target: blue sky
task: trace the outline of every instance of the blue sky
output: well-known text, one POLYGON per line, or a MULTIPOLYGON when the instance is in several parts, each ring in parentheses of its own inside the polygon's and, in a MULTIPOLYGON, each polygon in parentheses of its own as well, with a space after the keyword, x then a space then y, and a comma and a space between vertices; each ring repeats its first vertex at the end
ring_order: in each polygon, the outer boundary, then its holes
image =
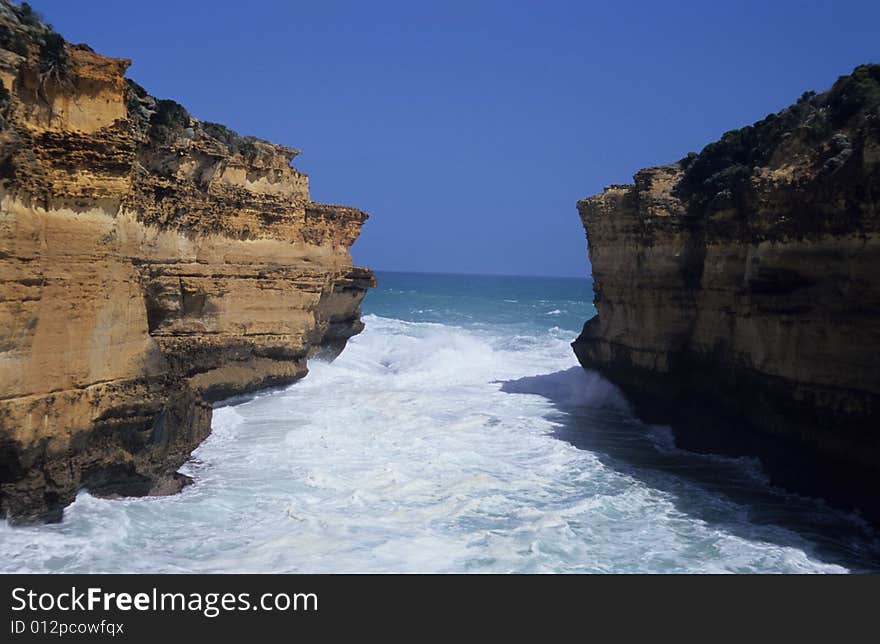
POLYGON ((612 183, 627 182, 640 167, 676 160, 731 130, 783 108, 808 89, 822 90, 859 63, 880 61, 880 2, 573 2, 541 1, 391 2, 164 0, 129 2, 118 0, 34 0, 31 4, 70 41, 86 42, 103 54, 133 59, 129 75, 157 97, 179 100, 197 117, 304 150, 294 165, 311 175, 312 199, 359 206, 373 215, 352 252, 358 263, 385 270, 561 275, 589 275, 586 244, 574 203, 612 183))

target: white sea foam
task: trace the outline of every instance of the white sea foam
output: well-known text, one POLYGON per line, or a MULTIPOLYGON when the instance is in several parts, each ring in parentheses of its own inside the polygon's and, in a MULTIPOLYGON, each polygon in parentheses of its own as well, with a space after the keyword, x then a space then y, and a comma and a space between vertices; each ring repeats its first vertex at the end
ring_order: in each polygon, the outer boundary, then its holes
POLYGON ((566 413, 609 413, 624 438, 653 432, 627 419, 626 404, 612 385, 576 367, 568 344, 571 334, 558 329, 534 337, 366 316, 366 328, 334 363, 311 363, 309 377, 284 390, 259 395, 243 403, 214 410, 213 432, 184 468, 196 483, 174 497, 103 501, 81 493, 59 525, 19 528, 0 526, 0 566, 7 571, 261 571, 518 571, 522 572, 655 571, 754 571, 841 572, 845 568, 812 553, 811 544, 784 527, 750 524, 748 507, 679 479, 655 481, 563 436, 566 413))

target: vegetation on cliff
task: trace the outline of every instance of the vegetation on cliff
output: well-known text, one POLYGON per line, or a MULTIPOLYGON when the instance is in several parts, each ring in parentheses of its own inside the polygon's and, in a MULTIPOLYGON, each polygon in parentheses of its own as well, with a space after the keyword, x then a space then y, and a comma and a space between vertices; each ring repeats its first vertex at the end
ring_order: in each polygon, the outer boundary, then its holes
POLYGON ((367 216, 357 209, 313 204, 306 175, 291 167, 294 149, 239 135, 222 126, 197 120, 175 101, 156 99, 124 75, 130 61, 104 57, 84 45, 69 45, 27 7, 0 0, 0 232, 0 514, 15 522, 56 519, 81 488, 99 495, 173 494, 187 479, 175 471, 210 430, 211 402, 232 395, 289 382, 305 376, 309 354, 336 355, 361 328, 359 303, 374 281, 371 271, 353 266, 349 250, 367 216))
POLYGON ((597 312, 572 346, 582 364, 604 374, 624 389, 649 420, 674 425, 684 445, 713 445, 721 427, 748 444, 774 442, 767 462, 784 485, 858 507, 880 522, 880 502, 869 491, 880 469, 880 444, 877 433, 880 402, 879 336, 880 300, 880 65, 861 65, 822 94, 807 92, 793 105, 754 124, 725 133, 720 140, 674 164, 639 170, 632 185, 617 185, 577 203, 589 242, 597 312))
POLYGON ((858 67, 849 75, 841 76, 830 90, 824 93, 805 92, 795 104, 750 125, 726 132, 719 141, 708 144, 699 154, 691 154, 680 161, 684 173, 673 194, 688 202, 689 214, 696 216, 705 216, 733 205, 742 207, 753 177, 760 168, 767 166, 773 168, 792 163, 802 166, 813 176, 836 175, 838 182, 844 174, 844 165, 861 163, 861 155, 853 153, 863 149, 867 140, 875 140, 880 132, 880 64, 866 64, 858 67))
POLYGON ((20 5, 7 4, 2 9, 6 22, 0 24, 0 46, 21 56, 28 56, 31 48, 37 48, 41 82, 42 86, 49 82, 62 83, 69 81, 69 59, 66 40, 49 25, 41 17, 26 1, 20 5))

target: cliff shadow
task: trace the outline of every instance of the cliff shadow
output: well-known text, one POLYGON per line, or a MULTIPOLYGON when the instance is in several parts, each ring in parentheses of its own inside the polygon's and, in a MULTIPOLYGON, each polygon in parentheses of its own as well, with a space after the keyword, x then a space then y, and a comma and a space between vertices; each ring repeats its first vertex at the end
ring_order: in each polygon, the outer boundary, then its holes
POLYGON ((667 495, 679 511, 739 537, 753 541, 758 540, 801 549, 814 559, 843 566, 855 572, 880 571, 880 533, 858 515, 830 508, 823 500, 796 495, 771 484, 758 458, 695 452, 677 448, 670 427, 646 424, 638 420, 620 390, 599 375, 576 366, 566 370, 501 382, 501 390, 506 393, 543 396, 557 409, 551 420, 558 425, 552 434, 557 438, 596 455, 603 464, 667 495))

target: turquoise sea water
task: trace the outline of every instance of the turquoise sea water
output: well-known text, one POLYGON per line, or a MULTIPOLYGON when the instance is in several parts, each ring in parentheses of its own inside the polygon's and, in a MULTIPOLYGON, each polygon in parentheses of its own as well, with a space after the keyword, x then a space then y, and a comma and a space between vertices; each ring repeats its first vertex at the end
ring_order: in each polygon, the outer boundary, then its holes
POLYGON ((493 327, 530 333, 539 333, 556 330, 579 332, 585 321, 594 315, 592 283, 589 278, 568 278, 399 273, 386 272, 378 274, 379 288, 369 293, 363 308, 365 313, 400 320, 489 329, 493 327))
POLYGON ((568 345, 594 311, 589 279, 575 279, 379 273, 379 287, 364 300, 365 329, 333 363, 311 362, 309 376, 296 384, 215 409, 213 432, 183 469, 196 483, 173 497, 107 500, 81 493, 61 524, 18 528, 0 525, 0 568, 5 571, 89 571, 530 572, 842 572, 880 569, 880 537, 858 517, 769 486, 757 460, 687 453, 675 448, 668 428, 639 423, 616 387, 579 367, 568 345))

